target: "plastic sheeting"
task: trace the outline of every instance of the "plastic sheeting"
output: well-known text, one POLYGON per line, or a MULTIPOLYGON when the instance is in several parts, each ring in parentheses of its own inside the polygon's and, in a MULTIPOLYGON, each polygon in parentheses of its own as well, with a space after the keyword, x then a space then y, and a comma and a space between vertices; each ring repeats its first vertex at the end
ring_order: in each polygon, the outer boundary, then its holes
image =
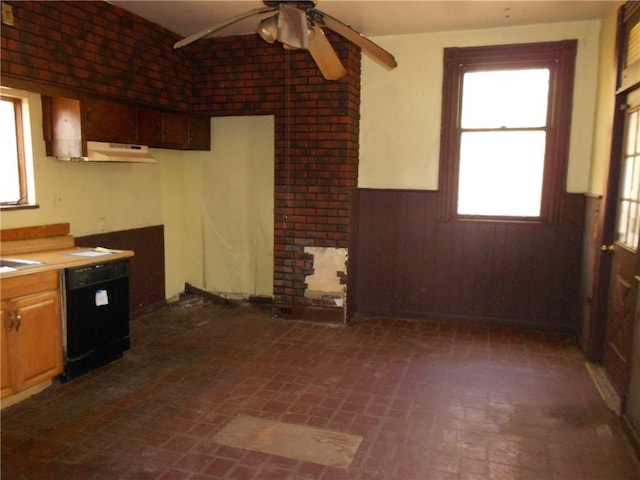
POLYGON ((204 277, 206 290, 220 294, 272 296, 273 292, 274 198, 274 122, 272 116, 247 116, 243 117, 220 117, 212 119, 212 156, 207 160, 203 173, 203 198, 201 210, 203 227, 204 277))

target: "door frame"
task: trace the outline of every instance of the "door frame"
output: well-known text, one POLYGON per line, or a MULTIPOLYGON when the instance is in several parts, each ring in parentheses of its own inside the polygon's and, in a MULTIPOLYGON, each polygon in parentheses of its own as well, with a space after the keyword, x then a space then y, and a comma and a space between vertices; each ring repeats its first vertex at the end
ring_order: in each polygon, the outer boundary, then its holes
POLYGON ((598 218, 597 231, 598 244, 602 246, 596 250, 593 293, 592 321, 587 339, 586 352, 587 359, 594 363, 600 363, 603 358, 606 326, 610 288, 612 257, 613 251, 606 247, 615 243, 615 231, 618 196, 620 183, 621 161, 623 144, 625 112, 622 107, 625 105, 626 95, 616 95, 608 176, 601 214, 598 218))
POLYGON ((597 249, 594 260, 594 276, 593 280, 591 321, 585 347, 587 360, 594 363, 601 363, 603 359, 610 287, 612 260, 612 250, 606 247, 614 244, 617 215, 618 196, 620 184, 621 162, 624 145, 624 140, 627 97, 628 93, 640 85, 640 81, 634 68, 634 81, 630 82, 628 76, 630 68, 625 71, 625 60, 627 36, 628 31, 635 23, 631 22, 632 17, 637 16, 640 9, 639 3, 628 2, 619 8, 618 13, 616 38, 617 78, 613 121, 608 175, 605 193, 596 229, 596 238, 602 247, 597 249))

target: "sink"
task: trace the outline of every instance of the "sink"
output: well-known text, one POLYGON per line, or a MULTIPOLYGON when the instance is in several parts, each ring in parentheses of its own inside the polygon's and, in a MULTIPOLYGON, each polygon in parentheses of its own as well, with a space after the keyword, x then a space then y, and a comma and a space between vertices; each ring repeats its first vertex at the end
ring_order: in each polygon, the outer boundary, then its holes
POLYGON ((19 268, 42 265, 45 263, 43 262, 32 260, 19 259, 7 258, 0 258, 0 268, 2 267, 15 268, 13 269, 19 268))

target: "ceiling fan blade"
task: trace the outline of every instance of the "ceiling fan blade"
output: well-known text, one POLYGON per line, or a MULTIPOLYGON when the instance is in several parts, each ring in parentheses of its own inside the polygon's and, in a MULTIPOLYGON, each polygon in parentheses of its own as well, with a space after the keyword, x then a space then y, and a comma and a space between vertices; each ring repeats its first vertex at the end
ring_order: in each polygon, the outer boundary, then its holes
POLYGON ((278 10, 277 8, 271 7, 264 7, 255 9, 249 11, 232 19, 205 29, 189 36, 179 41, 174 44, 174 49, 181 48, 193 42, 209 35, 215 32, 249 17, 254 15, 258 15, 278 10))
POLYGON ((317 65, 324 78, 328 80, 339 80, 347 73, 338 56, 323 32, 322 28, 318 24, 312 27, 313 32, 309 41, 309 51, 313 59, 317 65))
POLYGON ((397 67, 397 63, 394 56, 372 41, 354 29, 335 18, 327 14, 316 9, 312 9, 307 13, 313 22, 318 23, 327 27, 358 46, 366 53, 384 66, 390 69, 397 67))

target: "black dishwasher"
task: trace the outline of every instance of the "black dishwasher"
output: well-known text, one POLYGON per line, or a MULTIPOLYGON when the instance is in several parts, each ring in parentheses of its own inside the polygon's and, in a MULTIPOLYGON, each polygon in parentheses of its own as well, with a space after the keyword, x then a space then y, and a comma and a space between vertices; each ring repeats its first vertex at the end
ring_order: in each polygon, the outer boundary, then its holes
POLYGON ((64 273, 66 321, 65 325, 65 368, 59 379, 63 382, 69 380, 121 357, 124 351, 130 349, 129 328, 129 268, 128 259, 66 269, 64 273))

